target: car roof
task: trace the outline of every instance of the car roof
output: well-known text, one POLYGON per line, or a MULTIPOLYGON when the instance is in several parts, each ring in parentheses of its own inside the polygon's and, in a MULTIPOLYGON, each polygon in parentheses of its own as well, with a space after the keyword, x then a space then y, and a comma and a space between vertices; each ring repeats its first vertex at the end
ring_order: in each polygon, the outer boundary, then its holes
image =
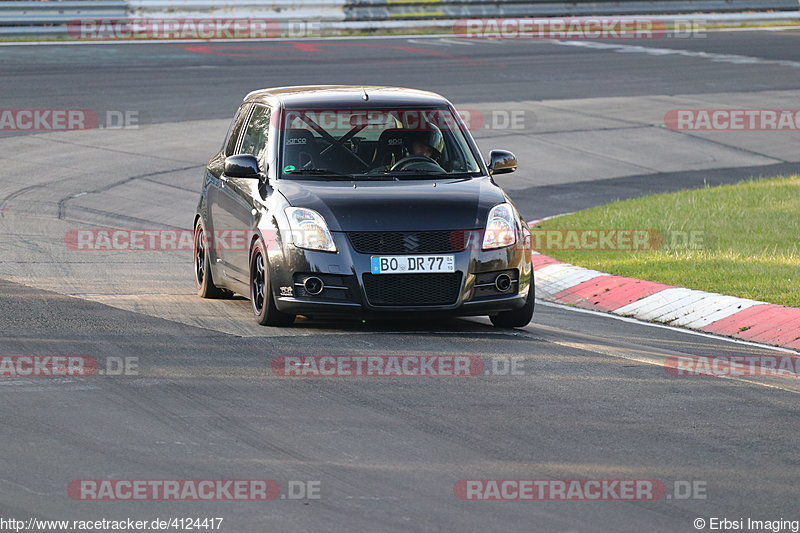
POLYGON ((357 108, 394 107, 409 107, 413 106, 434 107, 448 106, 449 102, 442 96, 432 92, 407 88, 380 86, 318 85, 314 86, 291 86, 261 89, 250 93, 244 98, 244 102, 261 102, 268 103, 277 99, 285 109, 334 108, 357 108))

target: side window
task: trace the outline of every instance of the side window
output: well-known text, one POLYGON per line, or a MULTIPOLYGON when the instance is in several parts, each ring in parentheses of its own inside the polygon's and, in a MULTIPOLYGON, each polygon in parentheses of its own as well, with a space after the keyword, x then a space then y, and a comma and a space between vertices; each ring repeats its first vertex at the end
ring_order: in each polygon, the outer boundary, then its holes
POLYGON ((271 111, 269 107, 262 105, 256 105, 246 128, 240 152, 244 154, 250 154, 255 156, 263 169, 266 158, 269 125, 270 123, 271 111))
POLYGON ((244 123, 244 121, 247 116, 251 106, 248 104, 240 107, 237 112, 230 126, 225 146, 224 152, 225 156, 234 155, 237 142, 244 123))

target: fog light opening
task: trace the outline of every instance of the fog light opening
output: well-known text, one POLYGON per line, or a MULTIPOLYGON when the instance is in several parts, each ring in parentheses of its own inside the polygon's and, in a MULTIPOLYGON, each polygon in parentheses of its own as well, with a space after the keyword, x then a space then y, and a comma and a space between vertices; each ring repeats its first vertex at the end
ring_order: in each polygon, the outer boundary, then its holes
POLYGON ((323 281, 317 277, 309 277, 304 280, 303 285, 304 288, 307 293, 313 296, 319 295, 323 291, 324 287, 323 281))
POLYGON ((498 291, 503 293, 507 292, 511 289, 512 283, 511 277, 504 273, 498 275, 495 279, 495 286, 498 291))

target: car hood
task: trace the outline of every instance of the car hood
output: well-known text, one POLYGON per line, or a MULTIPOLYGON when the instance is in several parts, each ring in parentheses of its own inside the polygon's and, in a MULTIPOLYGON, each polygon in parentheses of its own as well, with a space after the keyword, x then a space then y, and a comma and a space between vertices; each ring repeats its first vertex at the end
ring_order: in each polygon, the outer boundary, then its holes
POLYGON ((276 187, 292 206, 310 208, 320 213, 325 219, 331 231, 379 231, 475 229, 484 227, 489 209, 506 200, 502 190, 486 177, 469 179, 443 180, 360 181, 356 183, 345 181, 280 180, 276 187))

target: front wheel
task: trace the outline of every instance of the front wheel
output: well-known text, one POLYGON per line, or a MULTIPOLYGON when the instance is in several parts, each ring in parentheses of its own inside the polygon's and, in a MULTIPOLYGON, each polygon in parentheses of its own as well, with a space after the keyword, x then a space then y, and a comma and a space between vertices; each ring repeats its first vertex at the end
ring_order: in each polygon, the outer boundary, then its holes
POLYGON ((510 311, 505 311, 489 317, 493 325, 497 327, 504 327, 508 328, 523 327, 529 324, 532 319, 534 311, 535 292, 532 279, 525 305, 522 308, 510 311))
POLYGON ((269 277, 265 251, 262 243, 258 240, 252 247, 250 263, 250 297, 255 318, 258 324, 265 326, 290 326, 297 316, 290 314, 282 313, 276 308, 273 295, 269 285, 269 277))

